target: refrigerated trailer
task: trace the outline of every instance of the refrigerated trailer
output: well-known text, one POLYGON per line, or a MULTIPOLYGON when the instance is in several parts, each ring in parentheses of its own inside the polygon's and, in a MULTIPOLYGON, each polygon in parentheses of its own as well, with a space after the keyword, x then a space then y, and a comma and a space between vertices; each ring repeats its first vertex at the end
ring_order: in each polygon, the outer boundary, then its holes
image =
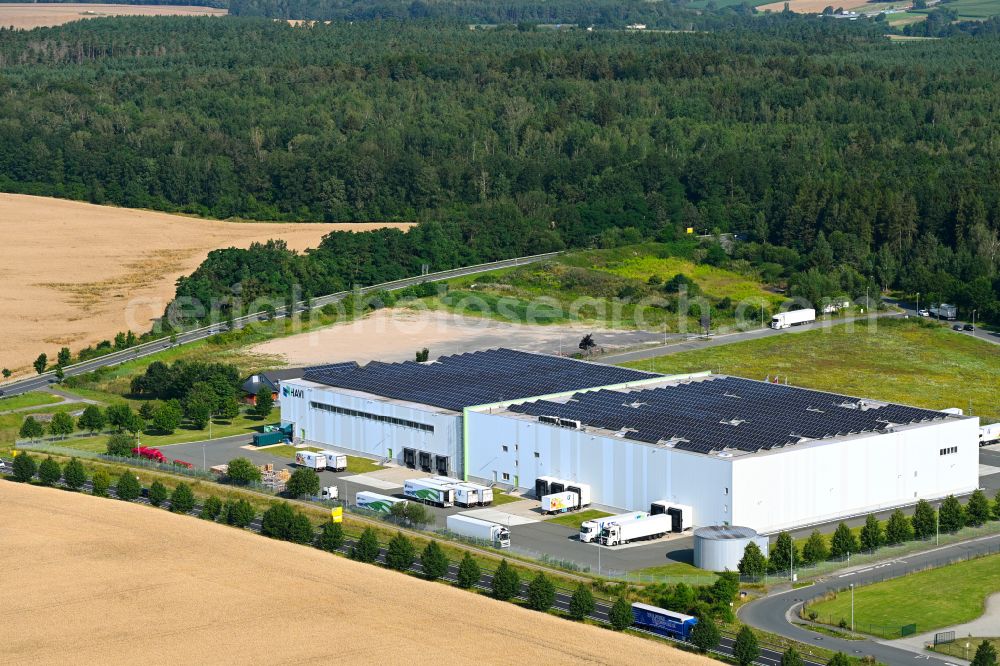
POLYGON ((543 514, 563 513, 580 509, 580 499, 578 493, 566 491, 542 496, 541 501, 541 510, 543 514))
POLYGON ((404 485, 404 496, 424 503, 442 507, 450 507, 454 505, 455 499, 455 489, 453 483, 446 483, 432 478, 406 479, 404 485))
POLYGON ((816 318, 815 309, 810 308, 780 313, 773 316, 769 326, 773 329, 782 329, 797 325, 814 322, 816 318))
POLYGON ((661 608, 637 602, 632 604, 633 622, 635 626, 651 632, 672 638, 686 641, 690 639, 691 632, 698 621, 694 616, 687 615, 661 608))
POLYGON ((604 517, 596 520, 592 520, 584 521, 581 525, 579 535, 580 542, 588 543, 597 540, 605 524, 613 522, 628 521, 650 515, 645 512, 639 511, 604 517))
POLYGON ((338 472, 343 471, 347 469, 347 456, 343 454, 333 451, 326 450, 321 452, 326 457, 326 469, 338 472))
POLYGON ((498 524, 468 516, 456 514, 447 516, 446 525, 448 530, 461 536, 489 541, 500 548, 510 547, 510 533, 508 528, 498 524))
POLYGON ((384 513, 388 514, 394 504, 401 503, 406 504, 406 500, 366 491, 359 491, 356 496, 356 504, 359 508, 363 508, 380 513, 384 513))
POLYGON ((295 453, 295 463, 300 466, 316 470, 324 470, 326 467, 326 457, 321 453, 300 450, 295 453))
POLYGON ((455 504, 464 507, 477 506, 480 504, 479 495, 479 489, 461 484, 455 487, 455 504))
POLYGON ((623 545, 635 541, 660 538, 672 530, 673 517, 664 513, 659 515, 649 515, 632 520, 606 523, 601 531, 600 544, 607 546, 623 545))

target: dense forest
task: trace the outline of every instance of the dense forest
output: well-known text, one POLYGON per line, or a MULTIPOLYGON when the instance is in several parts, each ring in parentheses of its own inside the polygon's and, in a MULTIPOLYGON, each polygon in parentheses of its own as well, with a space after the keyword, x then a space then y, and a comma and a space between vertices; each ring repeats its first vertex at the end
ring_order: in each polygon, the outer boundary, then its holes
POLYGON ((548 250, 656 238, 669 241, 682 227, 745 233, 735 252, 763 270, 780 263, 818 283, 845 269, 880 283, 978 308, 980 318, 1000 319, 997 303, 1000 211, 1000 149, 996 109, 1000 107, 1000 40, 989 35, 901 45, 888 43, 874 24, 773 15, 751 19, 741 27, 705 33, 642 33, 529 30, 476 31, 439 21, 340 23, 294 28, 279 22, 250 19, 131 18, 99 20, 28 32, 0 32, 0 189, 215 216, 291 220, 418 220, 422 224, 411 233, 332 234, 310 255, 293 255, 278 244, 216 253, 178 289, 181 295, 212 296, 243 280, 245 298, 286 292, 294 279, 316 294, 417 273, 424 262, 434 269, 548 250))

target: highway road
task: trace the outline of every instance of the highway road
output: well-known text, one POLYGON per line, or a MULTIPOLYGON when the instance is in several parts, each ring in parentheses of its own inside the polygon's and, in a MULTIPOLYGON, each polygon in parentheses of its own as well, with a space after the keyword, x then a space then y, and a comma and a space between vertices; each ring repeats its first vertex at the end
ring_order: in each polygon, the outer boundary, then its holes
MULTIPOLYGON (((764 666, 780 666, 781 651, 768 648, 764 643, 760 645, 760 656, 755 663, 764 666)), ((593 612, 588 615, 589 619, 605 624, 609 624, 610 603, 598 601, 593 612)), ((572 591, 557 587, 553 607, 561 611, 568 612, 572 596, 572 591)), ((712 652, 732 658, 735 637, 723 633, 718 648, 712 652)), ((493 572, 485 569, 475 587, 488 593, 492 588, 493 572)), ((451 561, 444 579, 453 583, 457 581, 458 565, 451 561)), ((529 580, 522 580, 517 599, 526 600, 529 580)), ((260 534, 261 528, 261 518, 257 516, 247 529, 260 534)), ((347 538, 339 550, 341 554, 348 555, 354 542, 347 538)), ((408 570, 414 573, 422 574, 422 568, 418 558, 408 570)), ((384 565, 386 552, 382 547, 376 561, 384 565)), ((826 662, 808 660, 804 663, 808 666, 822 666, 826 662)), ((200 516, 201 505, 196 505, 189 515, 200 516)), ((134 502, 148 505, 150 500, 141 496, 134 502)), ((81 490, 88 492, 92 491, 92 485, 89 480, 81 490)), ((665 638, 648 631, 638 630, 639 632, 660 638, 665 638)), ((6 464, 8 471, 12 461, 0 459, 0 463, 6 464)), ((115 490, 113 486, 109 491, 110 497, 115 497, 115 490)), ((169 507, 169 501, 164 504, 163 508, 169 507)), ((670 639, 665 640, 676 643, 681 642, 670 639)))
MULTIPOLYGON (((361 288, 357 291, 344 291, 314 298, 311 302, 312 310, 328 304, 337 302, 359 291, 363 294, 384 290, 393 291, 420 284, 429 281, 434 282, 542 261, 557 256, 558 252, 535 255, 442 271, 361 288)), ((154 354, 171 347, 200 341, 224 331, 226 327, 225 322, 178 333, 174 342, 164 339, 152 341, 90 360, 64 367, 64 374, 68 377, 87 373, 103 367, 112 366, 154 354)), ((45 388, 56 381, 55 372, 49 371, 41 375, 0 384, 0 395, 11 396, 45 388)), ((238 329, 248 324, 264 320, 264 313, 257 313, 233 319, 233 327, 238 329)), ((275 320, 288 316, 288 308, 278 308, 275 313, 275 320)), ((298 302, 295 307, 296 312, 308 309, 305 302, 298 302)))
MULTIPOLYGON (((817 582, 811 586, 772 594, 743 606, 738 613, 741 621, 753 627, 807 644, 815 645, 854 656, 872 655, 880 662, 892 666, 913 663, 913 659, 926 659, 954 665, 954 660, 927 652, 915 653, 885 642, 870 639, 859 641, 841 639, 809 631, 791 623, 789 619, 802 603, 830 592, 848 589, 852 583, 857 587, 940 565, 949 560, 990 553, 1000 552, 1000 535, 991 535, 926 551, 899 559, 843 570, 817 582)), ((899 609, 900 618, 905 621, 906 609, 899 609)), ((918 634, 929 630, 916 626, 918 634)))

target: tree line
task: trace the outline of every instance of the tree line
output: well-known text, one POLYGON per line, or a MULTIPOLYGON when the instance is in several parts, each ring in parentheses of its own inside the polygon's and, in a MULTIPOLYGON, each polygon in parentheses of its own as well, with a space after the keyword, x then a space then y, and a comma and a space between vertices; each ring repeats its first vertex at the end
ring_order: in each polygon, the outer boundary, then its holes
POLYGON ((739 564, 739 573, 754 579, 762 579, 766 574, 787 572, 796 567, 810 566, 828 560, 841 561, 853 554, 874 552, 883 547, 898 545, 907 541, 933 539, 937 533, 954 533, 965 527, 979 527, 992 520, 1000 520, 1000 495, 992 503, 980 489, 971 494, 965 506, 953 494, 944 499, 937 511, 926 499, 917 502, 912 518, 897 508, 884 523, 871 514, 867 515, 865 523, 857 534, 842 521, 829 538, 815 529, 800 549, 788 532, 779 532, 767 555, 754 543, 749 543, 739 564))

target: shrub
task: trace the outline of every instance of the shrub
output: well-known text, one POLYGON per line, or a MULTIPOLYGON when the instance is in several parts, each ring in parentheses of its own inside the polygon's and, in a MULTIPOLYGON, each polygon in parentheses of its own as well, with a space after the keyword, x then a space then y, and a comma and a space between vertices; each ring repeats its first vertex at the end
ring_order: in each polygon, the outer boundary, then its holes
POLYGON ((421 568, 425 577, 432 580, 440 578, 448 572, 449 560, 436 540, 430 540, 420 556, 421 568))
POLYGON ((38 474, 40 482, 44 485, 49 486, 57 484, 62 477, 62 470, 58 462, 49 456, 42 461, 38 467, 38 474))
POLYGON ((233 501, 228 501, 225 506, 224 511, 226 523, 240 528, 245 528, 249 526, 256 517, 256 511, 251 503, 244 499, 240 499, 233 501))
POLYGON ((110 486, 110 475, 103 469, 99 469, 94 474, 92 478, 92 492, 93 496, 106 497, 110 486))
POLYGON ((293 520, 295 516, 295 512, 291 505, 286 502, 278 502, 273 504, 264 512, 261 523, 261 534, 272 538, 284 540, 289 540, 291 533, 291 528, 293 520))
POLYGON ((14 479, 20 482, 26 483, 32 480, 37 470, 37 466, 35 460, 29 455, 23 451, 14 458, 12 467, 14 479))
POLYGON ((577 585, 571 598, 568 610, 570 617, 575 620, 581 621, 594 611, 595 607, 595 603, 593 595, 585 583, 581 583, 577 585))
POLYGON ((229 461, 226 477, 229 482, 239 485, 246 485, 252 483, 259 483, 261 479, 261 473, 259 468, 246 458, 240 457, 229 461))
POLYGON ((518 574, 508 563, 506 559, 502 559, 492 579, 492 591, 495 598, 506 601, 511 599, 517 595, 520 590, 520 579, 518 574))
POLYGON ((141 485, 137 477, 129 471, 125 469, 119 477, 116 487, 116 496, 123 501, 132 501, 138 498, 141 494, 141 485))
POLYGON ((295 543, 304 544, 311 544, 315 539, 315 530, 313 524, 306 515, 300 512, 296 512, 294 516, 290 527, 289 540, 295 543))
POLYGON ((367 527, 359 538, 352 546, 350 550, 350 557, 358 561, 372 563, 376 561, 380 552, 380 547, 376 533, 371 527, 367 527))
POLYGON ((212 521, 215 521, 221 513, 223 508, 221 500, 215 496, 209 496, 204 502, 200 515, 201 518, 212 521))
POLYGON ((609 622, 614 630, 621 631, 632 625, 633 621, 633 615, 630 603, 623 596, 619 596, 612 606, 609 612, 609 622))
POLYGON ((541 611, 546 611, 551 607, 555 600, 555 588, 553 583, 545 576, 544 572, 538 572, 536 576, 532 579, 528 586, 527 596, 528 606, 534 610, 541 611))
POLYGON ((313 469, 305 468, 299 468, 293 472, 287 483, 285 492, 288 497, 295 499, 304 496, 314 496, 319 494, 320 484, 319 476, 313 469))
POLYGON ((703 652, 714 649, 718 646, 720 639, 720 633, 718 628, 712 618, 706 615, 698 616, 698 621, 691 633, 691 642, 703 652))
POLYGON ((66 486, 73 490, 77 490, 83 486, 87 480, 87 475, 86 470, 81 462, 77 458, 72 458, 66 465, 63 471, 63 475, 66 486))
POLYGON ((404 535, 400 532, 398 532, 389 542, 387 546, 385 561, 386 565, 391 568, 400 571, 406 571, 412 564, 416 557, 416 551, 411 541, 404 535))
POLYGON ((471 588, 480 582, 481 574, 481 569, 479 565, 467 551, 463 557, 462 561, 460 562, 457 577, 457 583, 459 587, 466 589, 471 588))
POLYGON ((174 490, 170 497, 170 510, 175 513, 186 514, 190 513, 193 509, 195 504, 195 498, 190 486, 182 481, 174 490))
POLYGON ((109 436, 106 445, 106 454, 110 456, 119 457, 123 458, 132 456, 132 451, 135 439, 131 435, 123 433, 116 433, 109 436))
POLYGON ((759 645, 755 634, 747 625, 742 626, 737 634, 733 649, 733 655, 741 666, 748 666, 756 661, 760 654, 759 645))
POLYGON ((155 507, 161 506, 168 498, 168 492, 165 486, 158 481, 154 481, 149 487, 148 498, 150 504, 155 507))
POLYGON ((344 532, 342 524, 330 521, 324 524, 321 530, 318 542, 319 548, 328 552, 333 552, 337 551, 343 546, 344 540, 344 532))

